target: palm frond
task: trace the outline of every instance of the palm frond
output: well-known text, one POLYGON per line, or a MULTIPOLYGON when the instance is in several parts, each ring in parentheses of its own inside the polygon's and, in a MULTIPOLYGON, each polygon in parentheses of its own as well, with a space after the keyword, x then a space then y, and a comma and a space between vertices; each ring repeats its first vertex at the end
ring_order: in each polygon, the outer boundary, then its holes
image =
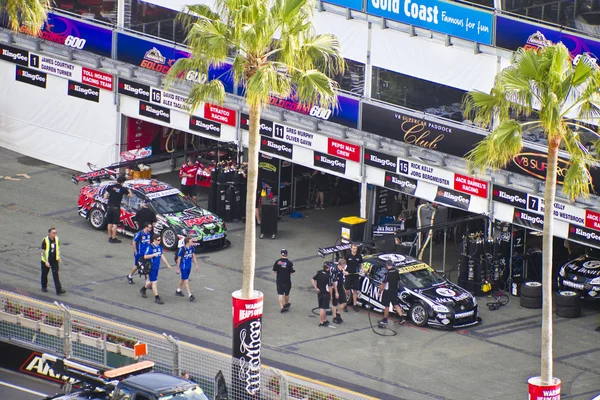
POLYGON ((473 91, 466 94, 463 100, 463 104, 464 114, 470 118, 477 124, 487 127, 491 126, 493 118, 502 101, 500 97, 492 93, 488 94, 480 91, 473 91))
POLYGON ((576 156, 571 156, 570 165, 564 178, 563 191, 571 200, 573 200, 580 196, 587 197, 589 196, 591 187, 592 180, 591 175, 588 169, 588 164, 582 157, 576 156))
POLYGON ((302 46, 302 54, 305 54, 304 59, 311 60, 312 66, 319 65, 323 67, 323 72, 330 76, 334 76, 338 74, 343 74, 345 69, 345 62, 342 56, 341 47, 339 41, 334 35, 328 34, 322 34, 310 37, 302 46))
POLYGON ((328 108, 330 107, 337 108, 337 82, 334 81, 322 72, 317 70, 310 70, 297 74, 295 74, 294 79, 296 82, 295 93, 299 102, 303 104, 313 104, 328 108))
POLYGON ((246 81, 246 98, 248 105, 252 106, 257 105, 262 105, 268 102, 269 98, 273 94, 284 98, 289 96, 291 92, 291 83, 287 75, 278 71, 274 63, 269 63, 257 69, 252 77, 246 81))
POLYGON ((194 85, 190 92, 187 102, 190 107, 190 113, 194 111, 204 103, 209 102, 219 104, 223 104, 225 100, 225 90, 222 82, 216 78, 204 84, 198 84, 194 85))
POLYGON ((189 30, 193 24, 197 22, 199 18, 203 18, 211 20, 220 20, 220 16, 212 10, 209 6, 203 4, 199 4, 195 5, 186 5, 181 12, 177 14, 176 21, 183 26, 184 30, 189 30))
POLYGON ((520 122, 513 120, 509 120, 502 123, 489 135, 467 154, 467 159, 469 166, 472 170, 477 170, 484 171, 486 167, 494 169, 499 169, 505 167, 521 150, 523 146, 522 133, 522 128, 520 122))
POLYGON ((212 20, 201 18, 197 22, 192 25, 187 37, 186 41, 191 48, 194 55, 202 55, 208 58, 212 63, 223 62, 227 59, 230 42, 228 35, 229 33, 228 27, 219 20, 212 20))
POLYGON ((0 3, 0 10, 4 9, 6 12, 10 26, 13 31, 18 31, 21 25, 26 25, 28 33, 34 36, 39 35, 42 27, 47 18, 47 14, 52 5, 51 0, 5 0, 0 3))

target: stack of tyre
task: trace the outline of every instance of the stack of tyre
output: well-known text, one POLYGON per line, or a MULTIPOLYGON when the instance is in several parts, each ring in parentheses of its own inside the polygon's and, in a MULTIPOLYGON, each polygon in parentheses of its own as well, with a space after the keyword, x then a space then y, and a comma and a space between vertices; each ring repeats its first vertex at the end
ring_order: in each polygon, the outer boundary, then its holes
POLYGON ((524 308, 533 309, 537 309, 542 308, 542 284, 538 282, 524 282, 521 287, 520 294, 520 306, 524 308))
POLYGON ((574 291, 564 290, 562 291, 558 291, 555 297, 555 304, 556 306, 555 311, 557 316, 565 318, 576 318, 581 316, 582 299, 579 293, 574 291))

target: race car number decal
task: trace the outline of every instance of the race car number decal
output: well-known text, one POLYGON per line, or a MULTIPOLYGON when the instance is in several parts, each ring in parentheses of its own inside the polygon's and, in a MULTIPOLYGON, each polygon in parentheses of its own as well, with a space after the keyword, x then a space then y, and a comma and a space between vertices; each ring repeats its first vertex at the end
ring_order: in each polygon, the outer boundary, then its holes
POLYGON ((436 291, 436 293, 442 296, 447 297, 452 297, 456 296, 456 292, 453 290, 445 288, 437 288, 436 291))
POLYGON ((192 227, 196 225, 200 225, 204 224, 208 222, 214 222, 216 218, 212 215, 206 215, 206 216, 191 218, 192 219, 187 219, 183 221, 188 227, 192 227))

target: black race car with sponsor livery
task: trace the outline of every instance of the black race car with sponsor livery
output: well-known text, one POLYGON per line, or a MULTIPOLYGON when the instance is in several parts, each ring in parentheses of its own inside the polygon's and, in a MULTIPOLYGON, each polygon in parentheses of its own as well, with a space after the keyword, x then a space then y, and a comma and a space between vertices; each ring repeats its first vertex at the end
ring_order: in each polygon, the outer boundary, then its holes
MULTIPOLYGON (((153 233, 161 236, 163 246, 171 250, 181 247, 185 236, 193 236, 195 244, 199 250, 222 248, 230 244, 227 238, 227 230, 225 222, 214 214, 197 206, 177 189, 166 183, 153 179, 127 180, 123 185, 133 193, 132 199, 124 195, 121 206, 119 232, 132 236, 138 229, 135 217, 143 202, 149 203, 149 207, 155 211, 157 220, 153 233)), ((80 216, 88 220, 93 227, 100 230, 106 227, 106 210, 107 200, 103 197, 106 190, 115 181, 101 181, 83 187, 80 191, 78 206, 80 216)))
MULTIPOLYGON (((202 388, 197 384, 187 379, 161 372, 153 372, 154 362, 144 361, 118 368, 105 370, 48 354, 42 354, 42 361, 56 374, 70 383, 63 385, 63 392, 46 397, 42 400, 128 400, 132 399, 157 400, 209 400, 202 388)), ((217 400, 228 400, 228 391, 223 374, 220 370, 214 378, 214 395, 210 397, 217 400)))
MULTIPOLYGON (((472 326, 482 321, 478 316, 478 304, 473 295, 466 290, 451 282, 428 265, 413 257, 392 253, 377 253, 376 247, 362 243, 360 247, 363 258, 363 267, 360 273, 360 282, 361 286, 358 300, 359 304, 382 313, 384 308, 391 306, 382 303, 382 293, 379 288, 384 278, 386 270, 386 261, 391 260, 399 273, 398 294, 398 303, 414 324, 418 326, 424 326, 428 325, 447 329, 472 326), (367 254, 375 250, 375 254, 367 254)), ((335 260, 343 256, 343 252, 351 247, 349 243, 331 247, 319 249, 319 254, 323 256, 333 254, 335 260)), ((337 261, 331 261, 336 266, 337 261)))
POLYGON ((572 291, 579 293, 580 296, 593 299, 600 298, 600 259, 595 258, 585 255, 567 262, 559 269, 558 278, 559 290, 572 291))

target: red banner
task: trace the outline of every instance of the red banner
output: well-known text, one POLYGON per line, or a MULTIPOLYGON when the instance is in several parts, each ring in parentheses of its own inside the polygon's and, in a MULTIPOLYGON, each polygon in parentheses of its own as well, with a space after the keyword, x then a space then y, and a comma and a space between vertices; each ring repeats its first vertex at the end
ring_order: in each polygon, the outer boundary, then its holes
POLYGON ((205 103, 204 110, 204 118, 217 122, 225 124, 232 126, 236 126, 236 111, 230 109, 207 103, 205 103))
POLYGON ((250 320, 254 320, 262 317, 263 309, 263 297, 251 299, 244 299, 237 297, 232 297, 233 313, 233 319, 234 327, 237 327, 242 324, 250 320))
POLYGON ((600 230, 600 213, 594 212, 595 211, 586 210, 585 215, 585 226, 592 229, 599 230, 600 230))
POLYGON ((330 138, 328 138, 328 154, 346 159, 352 161, 356 162, 360 162, 360 146, 352 144, 342 141, 330 138))
POLYGON ((113 90, 114 79, 112 75, 84 67, 82 69, 82 75, 81 82, 103 89, 111 91, 113 90))
POLYGON ((487 198, 488 188, 488 183, 485 181, 473 178, 468 176, 457 174, 455 172, 454 183, 454 189, 461 192, 484 198, 487 198))

